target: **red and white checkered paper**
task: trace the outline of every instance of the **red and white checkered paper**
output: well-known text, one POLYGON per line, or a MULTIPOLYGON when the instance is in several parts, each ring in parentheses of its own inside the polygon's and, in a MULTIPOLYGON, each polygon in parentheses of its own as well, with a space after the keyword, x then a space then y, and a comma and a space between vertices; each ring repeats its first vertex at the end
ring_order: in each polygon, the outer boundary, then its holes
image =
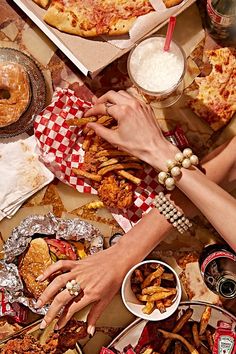
MULTIPOLYGON (((86 110, 91 107, 91 103, 86 102, 75 96, 73 90, 57 88, 55 92, 52 103, 47 107, 36 117, 34 125, 35 133, 40 151, 41 159, 45 164, 55 175, 58 179, 76 189, 80 192, 85 193, 98 194, 92 186, 90 181, 86 179, 82 179, 78 177, 73 173, 72 168, 80 168, 83 163, 84 156, 84 152, 82 148, 82 142, 81 129, 78 127, 69 127, 66 122, 67 119, 76 117, 81 118, 86 110)), ((147 212, 151 209, 151 205, 156 194, 162 189, 157 182, 157 172, 149 166, 145 168, 143 180, 140 185, 135 188, 134 193, 134 203, 128 210, 114 212, 113 215, 122 228, 127 232, 131 227, 141 219, 143 213, 147 212)))

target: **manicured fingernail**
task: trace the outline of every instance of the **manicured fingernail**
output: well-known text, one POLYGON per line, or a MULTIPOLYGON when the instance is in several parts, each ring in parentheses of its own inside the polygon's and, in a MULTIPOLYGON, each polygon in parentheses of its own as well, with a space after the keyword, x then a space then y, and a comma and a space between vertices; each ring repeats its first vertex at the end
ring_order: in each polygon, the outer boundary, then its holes
POLYGON ((43 275, 41 275, 37 277, 36 280, 38 282, 39 282, 43 279, 43 275))
POLYGON ((42 301, 40 299, 36 302, 35 307, 37 309, 41 307, 42 307, 42 301))
POLYGON ((94 335, 95 331, 95 326, 93 326, 89 325, 87 329, 87 333, 89 334, 90 338, 94 335))
POLYGON ((59 327, 57 323, 54 328, 55 331, 59 330, 59 327))
POLYGON ((40 329, 44 329, 47 325, 46 321, 44 320, 43 319, 39 327, 40 329))

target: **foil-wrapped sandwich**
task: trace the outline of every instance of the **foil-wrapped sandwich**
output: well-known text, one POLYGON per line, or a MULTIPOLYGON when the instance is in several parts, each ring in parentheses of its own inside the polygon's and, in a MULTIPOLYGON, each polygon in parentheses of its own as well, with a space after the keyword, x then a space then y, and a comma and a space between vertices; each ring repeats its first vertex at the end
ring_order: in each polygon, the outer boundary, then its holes
POLYGON ((103 238, 99 230, 90 224, 79 219, 63 219, 57 218, 50 213, 44 216, 38 215, 33 215, 23 220, 21 224, 13 230, 11 235, 4 246, 4 260, 0 262, 0 288, 3 289, 6 300, 10 303, 18 302, 28 307, 33 311, 39 314, 45 314, 47 309, 46 305, 43 309, 35 309, 35 304, 37 300, 49 283, 49 281, 39 282, 36 279, 53 263, 60 259, 75 260, 79 260, 103 249, 103 238))

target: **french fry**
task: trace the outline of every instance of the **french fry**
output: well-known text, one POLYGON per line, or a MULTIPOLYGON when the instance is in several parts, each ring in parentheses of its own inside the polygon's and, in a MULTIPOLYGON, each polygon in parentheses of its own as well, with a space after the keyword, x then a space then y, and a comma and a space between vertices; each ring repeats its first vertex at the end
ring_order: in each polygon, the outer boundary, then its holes
POLYGON ((110 159, 109 159, 106 161, 105 161, 99 165, 99 168, 101 168, 115 164, 116 164, 120 161, 118 159, 112 158, 110 159))
POLYGON ((149 348, 147 349, 142 353, 145 354, 155 354, 153 351, 153 349, 149 348))
POLYGON ((159 265, 160 266, 156 269, 157 270, 153 272, 148 275, 145 279, 142 284, 142 289, 148 287, 155 278, 157 278, 162 277, 160 276, 164 273, 164 269, 163 267, 159 265))
MULTIPOLYGON (((146 265, 149 267, 147 268, 151 269, 155 269, 159 268, 159 264, 157 263, 151 263, 146 265)), ((149 274, 151 271, 152 270, 149 270, 149 274)))
POLYGON ((159 332, 162 333, 163 337, 167 339, 174 339, 179 341, 182 342, 189 351, 192 354, 199 354, 199 351, 185 339, 185 338, 178 334, 165 331, 161 329, 158 329, 159 332))
POLYGON ((160 286, 161 284, 161 277, 158 278, 157 278, 153 281, 153 285, 156 286, 160 286))
POLYGON ((176 289, 172 289, 174 290, 171 290, 167 292, 163 292, 155 293, 151 295, 141 295, 143 296, 147 296, 147 301, 155 301, 164 299, 174 294, 176 294, 177 290, 176 289))
POLYGON ((98 150, 98 146, 95 144, 94 144, 90 147, 90 151, 97 152, 98 150))
POLYGON ((212 353, 208 351, 206 347, 202 345, 199 349, 200 354, 212 354, 212 353))
POLYGON ((87 133, 86 134, 87 137, 90 137, 95 134, 95 133, 93 129, 88 129, 87 133))
POLYGON ((206 341, 207 339, 206 340, 206 335, 204 334, 200 336, 199 337, 201 341, 206 341))
POLYGON ((211 308, 208 306, 206 306, 206 307, 202 314, 200 322, 200 326, 199 335, 202 335, 205 331, 209 322, 209 321, 211 314, 211 308))
POLYGON ((127 156, 129 157, 124 157, 123 162, 137 162, 142 163, 142 162, 139 158, 132 156, 127 156))
POLYGON ((108 173, 109 172, 116 170, 121 170, 126 168, 127 169, 142 169, 142 166, 136 163, 117 163, 119 164, 115 164, 101 168, 98 172, 99 175, 102 176, 108 173))
POLYGON ((80 169, 72 168, 72 171, 78 176, 86 178, 99 182, 101 181, 102 177, 99 175, 91 173, 89 173, 80 169))
POLYGON ((164 280, 174 281, 174 274, 172 273, 163 273, 161 278, 164 280))
POLYGON ((205 333, 206 335, 206 337, 209 347, 211 350, 212 352, 214 343, 213 338, 211 332, 209 329, 206 329, 205 333))
POLYGON ((182 348, 181 342, 177 341, 179 342, 175 342, 174 354, 182 354, 183 353, 182 348))
POLYGON ((104 125, 102 126, 107 126, 113 121, 115 120, 110 116, 103 116, 101 117, 97 120, 97 123, 104 125))
POLYGON ((193 313, 193 310, 189 308, 190 309, 187 309, 184 313, 178 320, 173 330, 173 333, 177 333, 182 329, 186 322, 188 322, 188 321, 191 317, 193 313))
POLYGON ((91 145, 92 139, 91 141, 91 137, 86 136, 84 139, 82 146, 84 151, 88 151, 91 145))
POLYGON ((134 293, 134 294, 138 294, 140 292, 140 288, 138 284, 133 283, 132 285, 131 283, 131 288, 134 293))
POLYGON ((138 185, 141 183, 141 179, 137 177, 134 176, 128 172, 123 170, 120 170, 116 173, 119 175, 127 179, 128 180, 129 180, 135 184, 138 185))
POLYGON ((151 264, 146 263, 139 267, 139 269, 141 269, 144 276, 146 277, 152 272, 151 265, 151 264))
POLYGON ((142 310, 143 313, 146 314, 151 314, 153 312, 154 308, 154 302, 151 302, 147 301, 145 306, 142 310))
POLYGON ((129 154, 123 151, 115 150, 109 150, 105 149, 100 151, 96 154, 96 157, 107 156, 113 157, 118 156, 129 156, 129 154))
POLYGON ((114 147, 109 143, 105 141, 101 144, 103 145, 100 145, 102 151, 103 150, 113 150, 114 147))
MULTIPOLYGON (((173 330, 173 333, 178 333, 188 321, 191 317, 193 313, 193 310, 189 308, 185 312, 178 320, 176 325, 175 326, 173 330)), ((162 354, 166 353, 169 346, 171 342, 171 339, 166 339, 162 346, 161 345, 160 351, 162 354)))
POLYGON ((192 328, 193 339, 195 344, 196 348, 199 348, 201 344, 200 337, 199 339, 198 324, 195 322, 194 321, 192 328))
POLYGON ((85 205, 84 208, 87 209, 91 210, 95 209, 99 209, 104 208, 104 203, 101 201, 96 201, 98 200, 94 201, 93 201, 85 205))
POLYGON ((164 292, 168 292, 172 290, 171 288, 165 288, 158 286, 154 286, 156 285, 148 287, 142 289, 142 293, 143 295, 148 294, 146 295, 151 295, 155 293, 164 292))
POLYGON ((104 156, 102 157, 97 158, 97 161, 102 162, 108 161, 109 160, 108 157, 104 156))
POLYGON ((172 299, 168 298, 166 299, 165 300, 164 298, 163 303, 165 307, 170 307, 172 305, 173 301, 172 299))
POLYGON ((136 296, 139 301, 146 302, 148 301, 148 295, 146 295, 136 294, 136 296))
POLYGON ((169 296, 174 295, 178 292, 177 291, 176 289, 170 289, 168 292, 164 291, 163 292, 155 293, 151 295, 149 295, 148 299, 149 301, 153 301, 162 300, 168 298, 169 296))
MULTIPOLYGON (((113 120, 113 118, 109 116, 103 116, 99 118, 97 118, 99 119, 95 122, 101 124, 104 126, 108 126, 113 120)), ((87 135, 88 136, 90 136, 94 134, 95 133, 93 129, 90 129, 86 127, 83 129, 83 133, 87 135)))
POLYGON ((66 123, 70 126, 80 126, 85 125, 90 122, 94 122, 97 121, 97 117, 93 116, 89 117, 84 118, 86 117, 81 118, 77 119, 79 118, 74 118, 66 120, 66 123))
MULTIPOLYGON (((138 288, 134 288, 134 292, 137 299, 142 302, 144 302, 147 304, 143 310, 149 312, 152 305, 148 304, 149 302, 153 302, 153 309, 156 308, 162 313, 166 312, 166 307, 170 307, 172 304, 177 292, 176 286, 170 287, 165 287, 161 286, 162 276, 164 274, 165 268, 159 264, 150 263, 144 264, 134 271, 131 278, 131 289, 133 284, 138 284, 138 288)), ((172 280, 172 276, 167 278, 172 280)))
POLYGON ((167 311, 166 310, 164 303, 163 302, 163 301, 160 300, 155 302, 157 308, 160 312, 161 314, 167 311))
POLYGON ((143 275, 140 269, 135 269, 131 279, 131 283, 140 284, 142 283, 144 279, 143 276, 143 275))

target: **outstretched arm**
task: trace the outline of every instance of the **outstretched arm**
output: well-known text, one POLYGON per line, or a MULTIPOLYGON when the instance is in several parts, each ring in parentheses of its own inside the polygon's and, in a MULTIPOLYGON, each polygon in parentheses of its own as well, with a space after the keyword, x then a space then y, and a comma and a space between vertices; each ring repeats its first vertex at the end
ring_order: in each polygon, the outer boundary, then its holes
MULTIPOLYGON (((128 95, 127 93, 122 91, 118 93, 111 91, 98 99, 96 105, 86 114, 101 114, 108 109, 106 104, 112 104, 109 108, 109 112, 117 121, 118 125, 118 129, 112 131, 96 123, 90 123, 89 126, 94 129, 96 133, 113 144, 148 163, 157 170, 167 171, 166 160, 174 160, 175 156, 179 151, 177 147, 168 142, 163 135, 151 108, 128 95)), ((220 176, 222 177, 221 166, 227 164, 227 157, 221 151, 223 158, 215 168, 206 176, 199 170, 195 166, 188 169, 181 168, 182 173, 181 176, 176 178, 176 185, 194 204, 208 219, 215 228, 228 243, 234 248, 236 248, 233 231, 236 226, 236 218, 234 217, 236 209, 236 200, 216 184, 220 182, 220 176), (222 220, 227 220, 227 225, 222 224, 222 220), (215 183, 211 182, 212 176, 215 183)), ((186 214, 189 213, 189 208, 184 208, 184 201, 180 200, 178 206, 181 206, 186 214)), ((231 146, 233 160, 236 152, 235 142, 231 146)), ((231 161, 231 169, 234 167, 235 163, 231 161)), ((230 183, 234 181, 232 177, 230 183)))
MULTIPOLYGON (((230 232, 226 232, 225 225, 225 221, 222 215, 222 209, 226 206, 222 206, 220 199, 230 196, 230 207, 227 211, 231 209, 235 217, 235 204, 231 205, 231 200, 235 201, 230 195, 217 185, 217 183, 229 191, 235 187, 236 175, 236 164, 235 160, 236 152, 236 137, 229 142, 221 146, 216 150, 204 159, 202 165, 206 171, 207 180, 213 186, 219 188, 220 191, 226 195, 220 195, 219 200, 215 201, 215 189, 209 187, 209 184, 202 186, 202 174, 200 174, 201 179, 197 180, 196 185, 187 184, 182 187, 190 193, 193 193, 192 189, 194 189, 194 194, 191 194, 194 204, 178 189, 171 193, 170 199, 183 210, 188 217, 194 217, 200 210, 205 210, 204 216, 209 213, 209 220, 211 215, 215 215, 215 209, 219 207, 219 227, 218 232, 222 231, 225 236, 226 240, 235 251, 236 249, 236 241, 232 233, 231 227, 229 221, 227 226, 230 232), (206 201, 202 207, 202 199, 206 201), (199 202, 199 210, 197 207, 199 202)), ((144 216, 140 222, 119 241, 119 248, 123 247, 124 251, 128 246, 132 251, 129 255, 129 261, 133 256, 134 260, 133 263, 140 261, 159 243, 163 240, 166 234, 173 226, 154 208, 151 212, 144 216)), ((236 218, 231 215, 231 221, 236 218)), ((185 176, 189 179, 193 177, 185 176)), ((206 179, 204 176, 204 182, 206 179)))
MULTIPOLYGON (((93 335, 95 328, 95 324, 98 318, 117 292, 126 273, 132 266, 147 256, 150 252, 165 236, 172 226, 158 211, 157 209, 153 209, 149 214, 144 216, 142 220, 130 231, 120 239, 118 243, 108 249, 86 258, 80 261, 60 261, 49 267, 42 277, 42 281, 58 271, 66 272, 54 279, 39 299, 38 305, 41 306, 48 302, 50 299, 54 298, 52 303, 42 325, 42 329, 53 320, 62 308, 64 308, 58 323, 59 327, 63 327, 73 314, 77 312, 89 304, 92 304, 87 320, 88 324, 88 333, 93 335), (75 279, 80 283, 84 296, 80 299, 76 298, 72 299, 67 290, 59 291, 65 287, 66 282, 75 279)), ((231 142, 220 147, 207 157, 203 165, 206 171, 206 176, 216 183, 226 188, 232 189, 236 174, 235 161, 236 139, 233 139, 231 142)), ((162 139, 161 135, 158 137, 159 131, 155 131, 157 123, 151 122, 155 134, 146 140, 151 144, 143 144, 140 143, 144 137, 145 127, 143 120, 141 126, 137 128, 143 133, 141 137, 132 133, 133 138, 137 137, 137 144, 131 145, 131 140, 124 139, 129 142, 125 145, 132 149, 136 146, 135 155, 142 154, 142 158, 150 158, 150 151, 148 150, 150 146, 155 147, 155 141, 159 138, 162 139)), ((191 217, 197 214, 197 209, 181 191, 177 189, 171 194, 171 199, 184 211, 186 215, 191 217)), ((106 135, 106 131, 101 126, 91 125, 99 135, 102 135, 109 140, 110 134, 106 135)), ((104 104, 99 107, 102 115, 105 109, 104 104)), ((123 108, 127 118, 127 107, 122 106, 123 108)), ((153 154, 156 160, 159 155, 153 154)), ((117 143, 113 142, 121 146, 121 140, 117 143)), ((127 132, 130 136, 131 127, 127 132)), ((126 132, 126 123, 123 130, 126 132)), ((108 113, 112 114, 111 108, 108 113)), ((163 153, 160 148, 159 153, 163 153)))

